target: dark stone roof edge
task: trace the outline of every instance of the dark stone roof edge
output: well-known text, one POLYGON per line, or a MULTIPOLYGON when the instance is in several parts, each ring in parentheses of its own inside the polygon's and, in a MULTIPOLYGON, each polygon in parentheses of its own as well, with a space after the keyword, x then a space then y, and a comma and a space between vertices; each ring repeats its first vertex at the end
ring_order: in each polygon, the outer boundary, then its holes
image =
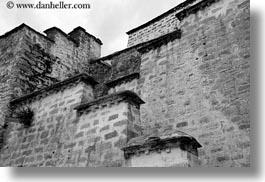
POLYGON ((177 137, 171 137, 163 139, 160 139, 156 141, 145 141, 144 143, 140 144, 128 145, 120 149, 127 153, 135 153, 137 151, 142 150, 148 148, 152 150, 152 146, 153 147, 154 147, 153 149, 160 148, 164 146, 165 148, 166 146, 166 144, 179 142, 180 141, 189 141, 189 143, 195 144, 197 148, 201 148, 202 147, 200 143, 194 138, 190 136, 181 136, 177 137), (151 148, 149 148, 150 146, 151 148))
POLYGON ((67 34, 69 35, 73 32, 78 29, 80 29, 86 34, 94 39, 98 44, 103 45, 103 43, 100 39, 89 33, 83 28, 83 27, 79 26, 75 28, 69 33, 67 34))
POLYGON ((93 60, 90 62, 93 63, 98 62, 111 59, 112 58, 123 53, 133 49, 137 49, 137 47, 139 47, 143 44, 145 43, 141 43, 136 45, 135 45, 131 47, 126 48, 122 50, 118 51, 103 57, 93 60))
POLYGON ((197 0, 187 0, 185 1, 171 9, 164 13, 160 15, 145 23, 125 33, 129 34, 128 35, 133 33, 152 24, 157 21, 163 18, 169 14, 181 9, 184 8, 190 4, 194 3, 197 0))
POLYGON ((74 82, 79 81, 77 80, 83 81, 92 85, 93 86, 99 83, 93 79, 95 78, 93 78, 84 73, 82 73, 75 76, 60 82, 56 83, 52 85, 39 90, 31 93, 27 95, 11 100, 10 104, 12 105, 17 104, 28 99, 35 97, 44 93, 69 84, 74 82))
POLYGON ((0 36, 0 39, 4 38, 14 33, 15 33, 21 29, 23 29, 25 27, 32 31, 40 36, 44 38, 52 43, 53 43, 55 42, 46 36, 35 30, 29 26, 24 23, 22 23, 22 24, 17 27, 16 27, 13 29, 7 32, 3 35, 0 36))
POLYGON ((78 111, 84 110, 89 108, 90 107, 94 105, 96 105, 107 102, 110 100, 111 100, 123 97, 131 101, 136 104, 140 105, 145 103, 137 94, 131 91, 127 90, 125 91, 118 92, 105 96, 104 96, 90 102, 83 104, 80 105, 74 108, 75 109, 78 111))
POLYGON ((221 0, 204 0, 202 1, 201 1, 194 5, 185 9, 180 12, 177 13, 176 16, 179 20, 180 21, 184 20, 183 19, 191 14, 193 14, 199 11, 200 10, 204 9, 205 7, 209 6, 214 3, 219 1, 221 0))
POLYGON ((178 29, 172 32, 159 37, 150 41, 145 45, 139 48, 138 49, 139 52, 143 53, 149 50, 150 49, 154 48, 159 47, 162 45, 167 43, 176 39, 180 39, 182 33, 180 29, 178 29))
POLYGON ((133 73, 129 75, 127 75, 125 76, 112 81, 106 83, 106 84, 108 87, 112 87, 118 85, 120 83, 122 83, 128 80, 132 79, 137 78, 139 79, 140 75, 139 73, 133 73))
POLYGON ((102 61, 111 59, 111 58, 123 53, 132 49, 137 49, 139 51, 142 47, 149 46, 154 43, 156 42, 160 42, 164 39, 168 37, 172 37, 173 34, 174 39, 176 38, 180 38, 181 36, 181 30, 178 29, 170 33, 166 34, 154 39, 144 42, 137 44, 131 47, 129 47, 125 49, 118 51, 104 57, 99 58, 91 61, 91 63, 99 62, 102 61), (175 35, 177 37, 174 37, 174 33, 175 35))

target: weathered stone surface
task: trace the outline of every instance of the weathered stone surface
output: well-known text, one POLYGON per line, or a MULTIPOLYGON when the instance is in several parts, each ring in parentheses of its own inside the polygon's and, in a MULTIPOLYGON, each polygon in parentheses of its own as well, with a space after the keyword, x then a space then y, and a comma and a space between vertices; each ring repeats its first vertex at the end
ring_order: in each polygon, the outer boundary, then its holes
POLYGON ((114 131, 105 135, 105 139, 108 140, 117 136, 118 136, 118 135, 117 131, 114 131))
POLYGON ((115 115, 110 116, 108 120, 109 121, 110 121, 114 120, 118 118, 119 114, 115 114, 115 115))
MULTIPOLYGON (((203 143, 208 144, 198 151, 203 154, 200 158, 202 162, 201 166, 215 166, 216 158, 214 151, 216 149, 215 144, 219 144, 225 157, 225 160, 220 159, 217 166, 224 166, 231 161, 231 152, 236 152, 245 147, 249 149, 248 143, 250 127, 249 110, 243 108, 249 108, 250 83, 250 67, 249 46, 250 18, 248 0, 232 1, 226 1, 220 0, 207 8, 198 11, 198 13, 187 16, 180 22, 175 22, 175 26, 183 31, 180 39, 168 43, 156 49, 150 51, 142 55, 140 91, 142 98, 147 102, 141 108, 141 119, 144 133, 150 133, 153 128, 165 128, 173 126, 187 132, 197 138, 203 143), (235 146, 238 140, 244 140, 230 151, 227 149, 227 145, 235 146), (242 9, 238 9, 239 4, 245 4, 242 9), (233 133, 239 133, 237 137, 233 133), (222 138, 223 142, 218 140, 222 138), (226 7, 229 7, 229 12, 226 7)), ((149 37, 148 30, 152 25, 154 28, 150 37, 162 35, 163 31, 159 32, 159 30, 167 30, 172 31, 170 25, 162 26, 171 15, 169 13, 168 16, 162 17, 157 22, 165 21, 164 23, 153 25, 151 24, 130 34, 129 46, 148 39, 149 37)), ((244 158, 250 155, 249 150, 245 150, 244 158)), ((172 21, 177 20, 173 16, 172 21)))
MULTIPOLYGON (((171 130, 178 128, 192 135, 202 143, 203 147, 198 151, 202 166, 250 166, 250 128, 249 107, 250 85, 250 27, 249 0, 243 0, 220 1, 205 0, 211 2, 207 7, 189 7, 184 11, 190 11, 183 15, 179 14, 183 8, 174 8, 160 17, 129 33, 129 48, 99 59, 101 42, 93 36, 87 33, 81 28, 77 28, 67 35, 57 28, 46 30, 47 36, 40 34, 25 24, 0 37, 0 166, 11 166, 121 166, 125 160, 120 148, 123 144, 132 138, 164 129, 171 130), (12 99, 50 85, 81 72, 81 70, 94 77, 101 83, 93 87, 86 82, 78 84, 67 84, 42 95, 26 99, 23 104, 30 104, 35 114, 32 127, 26 128, 18 123, 10 123, 6 127, 4 119, 10 112, 9 103, 12 99), (91 101, 95 98, 127 89, 136 92, 146 103, 140 107, 136 103, 121 97, 118 101, 109 100, 103 104, 94 103, 79 113, 74 108, 84 102, 91 101), (151 44, 138 44, 152 39, 170 35, 177 30, 181 30, 181 35, 171 39, 155 41, 151 44)), ((198 1, 191 1, 195 5, 198 1)))

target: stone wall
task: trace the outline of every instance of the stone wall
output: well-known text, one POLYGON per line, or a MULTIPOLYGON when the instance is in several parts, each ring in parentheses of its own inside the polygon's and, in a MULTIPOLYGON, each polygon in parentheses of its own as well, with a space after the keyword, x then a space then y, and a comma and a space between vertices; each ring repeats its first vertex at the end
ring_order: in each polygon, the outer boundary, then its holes
POLYGON ((30 93, 41 88, 52 84, 82 71, 88 67, 90 59, 94 59, 100 57, 100 48, 102 44, 100 40, 89 34, 83 29, 79 27, 70 32, 69 35, 56 28, 53 28, 57 31, 53 32, 45 31, 50 33, 47 37, 24 24, 23 24, 0 37, 0 84, 0 93, 0 127, 4 126, 4 115, 8 115, 8 103, 10 99, 30 93))
POLYGON ((130 90, 138 94, 139 94, 140 90, 138 82, 139 80, 139 73, 134 73, 120 79, 111 81, 112 82, 108 82, 107 85, 109 89, 108 90, 108 94, 111 94, 117 92, 128 90, 130 90))
POLYGON ((1 46, 0 53, 0 127, 1 129, 4 124, 4 118, 8 111, 8 104, 12 96, 13 96, 14 88, 13 89, 10 83, 16 82, 15 81, 14 68, 18 59, 19 59, 17 54, 21 49, 21 41, 22 37, 21 32, 17 32, 13 34, 5 38, 5 37, 1 36, 0 39, 0 48, 1 46))
POLYGON ((56 57, 56 63, 54 66, 54 72, 52 73, 53 77, 59 78, 62 80, 73 75, 84 71, 89 64, 89 60, 95 59, 100 57, 101 52, 101 48, 102 42, 98 39, 91 35, 86 32, 83 28, 79 27, 75 29, 71 32, 67 34, 55 27, 43 31, 48 35, 46 36, 55 42, 48 50, 50 54, 56 57))
POLYGON ((178 6, 145 24, 129 32, 129 48, 99 59, 101 41, 86 32, 80 26, 68 34, 55 27, 45 31, 46 37, 27 26, 23 25, 0 37, 0 84, 0 145, 6 139, 1 157, 3 166, 124 166, 124 160, 120 147, 131 139, 140 135, 151 135, 154 131, 167 130, 171 131, 180 130, 190 134, 203 145, 199 152, 200 165, 207 167, 217 166, 224 167, 245 167, 250 166, 250 129, 249 106, 250 84, 250 25, 249 0, 188 0, 178 6), (25 128, 17 123, 9 123, 8 129, 3 119, 8 110, 8 104, 11 98, 20 96, 67 78, 82 71, 94 76, 100 83, 92 90, 88 83, 63 89, 63 92, 56 92, 29 102, 37 113, 34 119, 35 124, 30 128, 25 128), (132 90, 140 94, 141 98, 146 102, 139 111, 139 98, 129 94, 131 99, 126 99, 119 93, 125 90, 132 90), (76 113, 74 106, 93 99, 97 99, 87 105, 76 113), (79 87, 83 87, 78 91, 74 90, 79 87), (86 136, 91 138, 88 142, 86 136))
POLYGON ((138 44, 144 42, 148 41, 166 34, 171 32, 177 29, 177 19, 175 16, 175 12, 171 12, 171 13, 166 15, 166 16, 151 24, 134 32, 129 32, 128 34, 129 38, 128 43, 128 47, 130 47, 138 44))
POLYGON ((194 136, 202 144, 203 148, 199 151, 199 155, 202 166, 250 166, 250 131, 249 108, 250 82, 250 23, 249 0, 233 0, 227 1, 223 0, 214 3, 185 17, 179 24, 182 34, 181 38, 173 40, 157 48, 147 49, 143 51, 140 75, 140 80, 141 96, 146 103, 141 109, 141 119, 146 133, 150 132, 152 128, 169 128, 182 130, 194 136))
POLYGON ((177 13, 193 5, 202 1, 204 0, 187 0, 182 3, 166 12, 153 19, 146 23, 127 32, 127 33, 129 37, 128 42, 128 47, 129 47, 145 42, 149 41, 153 39, 157 38, 174 31, 178 29, 179 27, 179 21, 177 17, 176 16, 177 13))
POLYGON ((176 130, 165 130, 163 131, 155 131, 150 135, 142 135, 138 137, 131 139, 123 149, 125 155, 127 167, 198 167, 198 150, 201 146, 196 139, 189 135, 183 132, 176 130))
POLYGON ((152 151, 148 154, 147 155, 143 154, 140 156, 133 156, 128 163, 128 166, 131 167, 189 167, 190 160, 189 162, 188 157, 188 153, 187 151, 183 151, 179 148, 175 148, 177 149, 173 149, 169 152, 164 151, 164 150, 160 152, 154 151, 152 151))
POLYGON ((7 130, 4 137, 5 143, 4 147, 1 151, 1 166, 48 166, 61 165, 68 160, 74 155, 71 146, 71 141, 75 136, 76 126, 75 122, 76 114, 74 107, 81 103, 83 87, 83 83, 79 83, 78 85, 72 86, 68 86, 69 88, 48 93, 42 97, 36 98, 31 101, 26 99, 22 104, 28 105, 34 112, 34 119, 32 124, 29 128, 25 128, 24 125, 16 122, 9 122, 7 130))
POLYGON ((1 166, 20 166, 43 167, 118 167, 124 166, 125 160, 123 151, 120 149, 133 137, 141 136, 140 124, 139 105, 144 102, 135 94, 127 91, 120 92, 96 99, 94 96, 94 86, 96 83, 91 77, 81 74, 53 85, 14 100, 11 103, 13 111, 26 106, 32 109, 34 113, 33 123, 27 127, 17 119, 7 118, 9 121, 3 140, 4 144, 0 154, 0 162, 1 166))

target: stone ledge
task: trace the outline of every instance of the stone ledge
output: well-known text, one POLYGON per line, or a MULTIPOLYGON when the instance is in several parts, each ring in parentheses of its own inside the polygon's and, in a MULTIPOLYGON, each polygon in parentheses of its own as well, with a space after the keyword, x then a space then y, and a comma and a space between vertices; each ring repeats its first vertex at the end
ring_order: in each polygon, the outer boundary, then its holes
POLYGON ((172 32, 154 39, 144 42, 140 43, 128 48, 118 51, 106 56, 96 59, 91 61, 91 63, 97 63, 106 60, 110 60, 114 57, 131 50, 134 49, 136 49, 138 51, 144 49, 153 45, 158 46, 158 44, 161 45, 165 43, 166 42, 179 38, 181 38, 181 30, 179 29, 172 32))
POLYGON ((198 12, 198 11, 203 9, 207 7, 216 2, 221 1, 219 0, 206 0, 202 1, 190 7, 188 7, 180 12, 177 13, 176 16, 180 22, 181 21, 183 20, 183 19, 191 14, 194 14, 198 12))
POLYGON ((148 22, 141 25, 127 32, 128 36, 129 35, 139 30, 149 26, 150 25, 160 20, 165 17, 169 14, 175 12, 184 8, 188 6, 189 5, 193 4, 195 2, 199 0, 187 0, 173 8, 162 14, 149 21, 148 22))
POLYGON ((141 46, 143 46, 141 45, 147 43, 145 42, 143 43, 141 43, 128 48, 123 49, 123 50, 118 51, 103 57, 96 59, 91 61, 91 63, 96 63, 107 60, 111 60, 112 58, 128 51, 133 50, 131 49, 136 49, 141 46))
POLYGON ((76 107, 75 109, 78 111, 86 110, 90 109, 91 111, 91 107, 96 106, 94 107, 99 107, 103 105, 108 105, 105 103, 111 103, 118 102, 123 100, 127 100, 132 103, 138 105, 144 104, 145 103, 136 93, 126 90, 128 91, 123 91, 115 93, 105 96, 99 98, 91 102, 86 103, 76 107))
POLYGON ((138 49, 139 52, 143 53, 147 52, 152 49, 154 49, 163 45, 164 44, 165 44, 176 39, 180 39, 181 37, 181 30, 179 29, 177 30, 176 30, 172 32, 157 38, 147 42, 147 43, 138 49))
MULTIPOLYGON (((131 155, 136 154, 140 154, 141 152, 145 153, 149 153, 151 151, 156 151, 160 152, 162 150, 170 150, 170 148, 175 147, 179 147, 184 149, 185 150, 189 150, 189 148, 185 145, 190 144, 196 148, 198 148, 202 147, 197 141, 195 138, 183 132, 177 130, 173 131, 169 130, 167 131, 158 133, 151 135, 146 135, 134 138, 129 141, 126 146, 121 149, 124 151, 125 158, 127 158, 131 155)), ((188 151, 193 153, 195 151, 188 151)))
POLYGON ((52 85, 39 90, 29 94, 13 100, 9 103, 12 105, 14 105, 26 100, 34 98, 38 96, 42 97, 50 94, 59 90, 61 90, 66 86, 68 86, 72 84, 76 84, 77 81, 78 83, 81 81, 82 81, 89 84, 93 86, 94 86, 99 83, 93 79, 95 78, 93 78, 84 73, 82 73, 70 78, 52 85))
POLYGON ((137 79, 139 79, 140 75, 139 73, 134 73, 129 75, 128 75, 115 80, 111 81, 105 84, 107 85, 107 86, 111 88, 111 87, 115 87, 117 85, 122 84, 126 82, 128 82, 136 78, 137 79))

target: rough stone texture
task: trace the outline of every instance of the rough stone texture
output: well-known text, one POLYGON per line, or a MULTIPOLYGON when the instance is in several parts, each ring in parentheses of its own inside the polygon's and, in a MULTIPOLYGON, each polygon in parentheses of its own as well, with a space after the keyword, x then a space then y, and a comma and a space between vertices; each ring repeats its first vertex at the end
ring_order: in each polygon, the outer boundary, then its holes
POLYGON ((176 130, 165 130, 161 132, 154 131, 151 135, 142 135, 138 137, 131 139, 123 149, 126 160, 127 167, 194 167, 198 166, 198 148, 202 147, 193 137, 183 132, 176 130))
POLYGON ((19 56, 15 53, 17 52, 21 49, 20 46, 21 34, 22 33, 18 32, 6 38, 7 39, 0 38, 0 90, 0 128, 2 128, 4 124, 4 122, 5 116, 8 110, 7 106, 11 98, 13 93, 13 89, 11 87, 10 83, 14 82, 15 79, 13 69, 14 71, 14 66, 19 56))
POLYGON ((111 86, 108 92, 108 94, 112 94, 113 93, 122 91, 126 90, 130 90, 136 92, 134 93, 139 93, 140 88, 139 90, 139 88, 138 79, 134 79, 132 80, 127 82, 127 81, 116 85, 112 87, 111 86))
MULTIPOLYGON (((123 95, 115 97, 115 99, 103 99, 87 108, 78 109, 78 114, 75 108, 80 105, 84 105, 84 100, 89 103, 95 99, 91 92, 93 86, 85 84, 83 80, 72 79, 72 82, 63 81, 68 85, 57 83, 61 87, 53 86, 47 87, 47 93, 40 91, 32 94, 12 101, 11 104, 15 104, 13 108, 19 108, 26 104, 34 110, 34 119, 32 124, 29 128, 25 128, 22 124, 16 122, 8 123, 4 138, 4 145, 0 154, 0 166, 26 166, 49 167, 117 167, 124 166, 125 160, 123 152, 121 149, 133 137, 141 135, 140 124, 139 105, 123 97, 123 95)), ((0 140, 3 140, 1 135, 0 140)))
POLYGON ((175 16, 175 12, 171 12, 173 13, 168 14, 163 18, 156 22, 150 25, 135 32, 129 34, 128 48, 129 47, 130 47, 149 40, 153 39, 171 32, 177 29, 177 19, 175 16))
POLYGON ((177 128, 194 136, 204 147, 198 152, 202 166, 250 166, 250 131, 249 108, 250 82, 250 24, 249 1, 239 0, 223 1, 215 2, 211 6, 192 14, 182 20, 178 27, 182 30, 182 37, 158 48, 148 51, 142 55, 140 86, 141 97, 147 103, 141 107, 141 119, 146 133, 150 133, 152 128, 177 128))
POLYGON ((140 156, 135 155, 127 161, 127 167, 191 167, 191 163, 193 163, 189 160, 188 155, 189 155, 187 151, 184 151, 179 148, 175 148, 168 152, 167 152, 164 150, 160 152, 153 151, 148 154, 144 154, 138 155, 140 156))
POLYGON ((127 32, 129 36, 128 44, 128 48, 144 42, 157 38, 174 31, 177 30, 180 22, 176 16, 175 15, 180 12, 181 12, 187 8, 203 1, 206 1, 211 2, 215 0, 187 0, 182 3, 166 12, 153 19, 146 23, 127 32))
POLYGON ((79 27, 74 30, 67 35, 55 27, 56 32, 50 32, 49 36, 47 37, 41 34, 24 24, 23 24, 0 37, 0 86, 0 127, 4 126, 4 121, 5 115, 8 115, 8 102, 12 98, 24 95, 64 79, 73 74, 81 72, 85 67, 89 65, 89 60, 100 57, 100 46, 102 45, 101 41, 97 39, 93 36, 85 32, 85 30, 79 27))
POLYGON ((179 21, 175 14, 181 13, 183 9, 183 4, 134 31, 129 33, 129 48, 99 59, 101 42, 93 36, 87 33, 81 28, 77 28, 67 35, 57 28, 52 28, 46 31, 47 36, 42 35, 27 26, 23 25, 0 37, 0 147, 2 144, 1 158, 3 167, 8 165, 15 166, 23 165, 32 166, 122 166, 124 161, 120 148, 130 139, 143 134, 148 136, 155 130, 172 130, 176 129, 184 131, 196 138, 203 145, 199 152, 200 165, 206 167, 216 166, 225 167, 239 167, 250 166, 250 129, 249 106, 250 82, 250 23, 249 0, 203 0, 210 3, 198 9, 195 4, 202 0, 186 0, 185 16, 179 21), (64 79, 82 71, 86 72, 100 82, 95 88, 93 94, 86 85, 76 93, 72 92, 67 96, 60 95, 47 97, 49 101, 45 106, 41 104, 46 99, 36 99, 34 107, 38 114, 34 121, 42 125, 26 129, 15 123, 9 123, 7 130, 4 121, 5 115, 9 113, 8 104, 11 98, 17 97, 64 79), (81 118, 76 118, 74 107, 79 103, 90 100, 92 94, 96 98, 128 89, 137 92, 146 103, 140 108, 141 113, 139 118, 139 108, 129 102, 97 107, 93 107, 93 111, 81 114, 81 118), (180 29, 182 37, 176 36, 171 40, 163 41, 153 46, 145 42, 180 29), (136 73, 141 73, 139 77, 129 80, 123 78, 136 73), (7 143, 3 143, 3 139, 8 138, 7 143), (55 131, 59 134, 52 137, 55 131))
POLYGON ((41 98, 37 97, 32 100, 25 100, 16 107, 20 107, 25 104, 29 105, 34 110, 34 119, 32 124, 29 128, 25 128, 21 123, 8 123, 8 127, 5 136, 5 144, 0 154, 1 162, 0 161, 1 166, 37 166, 41 167, 48 166, 59 166, 73 154, 72 151, 73 146, 72 140, 77 136, 76 127, 76 112, 73 108, 81 103, 82 95, 80 91, 84 86, 83 82, 73 86, 69 85, 67 89, 62 89, 56 92, 48 94, 47 96, 41 98))

